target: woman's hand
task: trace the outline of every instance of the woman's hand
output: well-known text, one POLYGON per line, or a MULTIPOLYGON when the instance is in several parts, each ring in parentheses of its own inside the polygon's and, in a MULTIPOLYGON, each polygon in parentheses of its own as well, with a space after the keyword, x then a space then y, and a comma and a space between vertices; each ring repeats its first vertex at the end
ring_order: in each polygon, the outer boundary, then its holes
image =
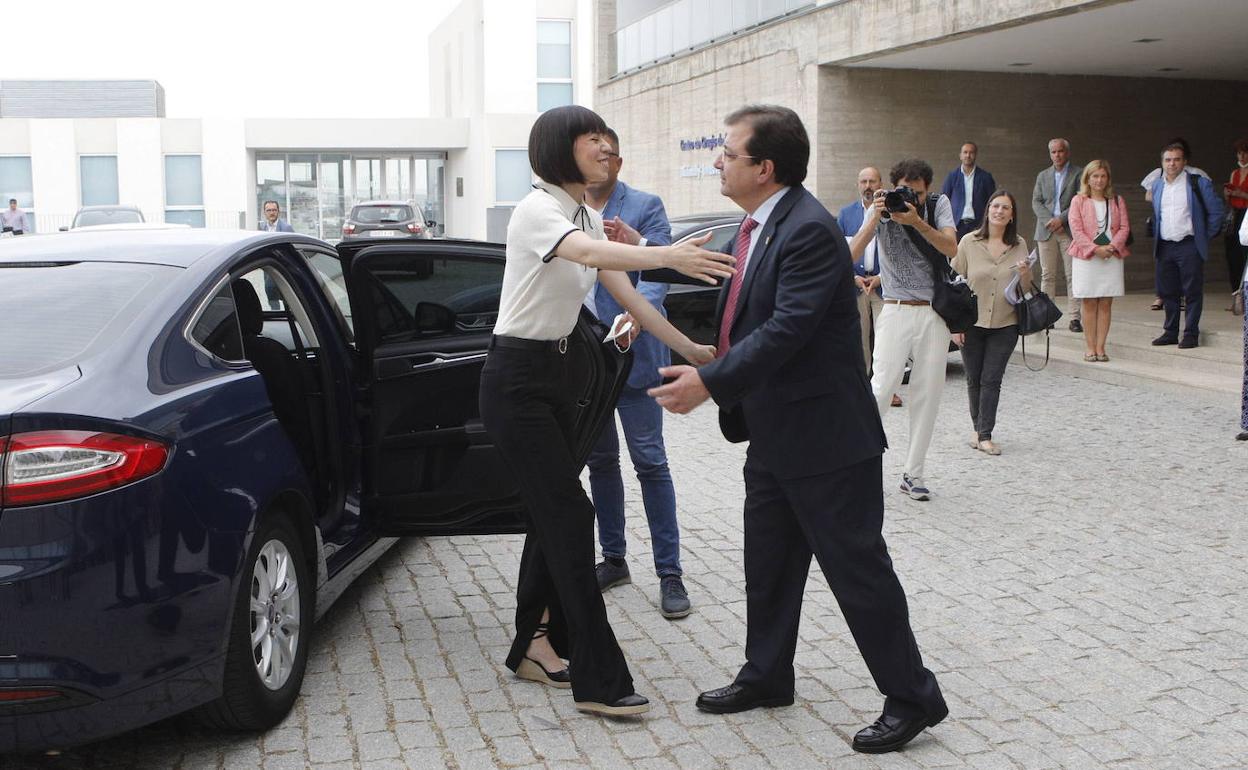
POLYGON ((1015 267, 1020 277, 1020 283, 1025 283, 1030 281, 1031 277, 1031 266, 1028 259, 1025 258, 1016 263, 1015 267))
POLYGON ((723 253, 708 251, 700 247, 712 238, 711 232, 700 237, 692 239, 679 245, 667 246, 666 265, 687 276, 715 285, 718 278, 728 278, 737 272, 733 268, 736 262, 735 257, 723 253))
POLYGON ((700 366, 708 363, 714 360, 716 355, 716 347, 709 345, 701 345, 691 342, 686 349, 678 352, 688 361, 695 366, 700 366))

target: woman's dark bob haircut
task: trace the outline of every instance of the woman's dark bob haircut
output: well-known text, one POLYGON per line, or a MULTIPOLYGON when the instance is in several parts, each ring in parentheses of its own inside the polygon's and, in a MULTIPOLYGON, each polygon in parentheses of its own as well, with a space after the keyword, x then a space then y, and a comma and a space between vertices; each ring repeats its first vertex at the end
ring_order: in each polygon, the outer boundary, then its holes
POLYGON ((538 117, 531 130, 528 147, 529 162, 537 176, 548 183, 557 185, 572 184, 584 184, 586 180, 577 165, 574 153, 575 142, 581 136, 588 134, 605 134, 608 128, 603 119, 594 111, 578 105, 567 105, 548 110, 538 117))
POLYGON ((980 226, 975 232, 975 237, 985 241, 989 236, 988 210, 996 199, 1003 197, 1007 198, 1011 204, 1012 214, 1010 221, 1006 225, 1003 235, 1003 242, 1008 246, 1013 246, 1019 243, 1017 232, 1018 228, 1017 221, 1019 211, 1016 200, 1012 193, 1004 189, 998 189, 992 193, 985 208, 985 213, 980 226))

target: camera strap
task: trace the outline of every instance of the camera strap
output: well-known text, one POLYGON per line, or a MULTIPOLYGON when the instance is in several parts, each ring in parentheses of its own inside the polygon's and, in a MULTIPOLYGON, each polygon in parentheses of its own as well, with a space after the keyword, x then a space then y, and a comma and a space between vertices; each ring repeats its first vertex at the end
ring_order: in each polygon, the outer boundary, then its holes
MULTIPOLYGON (((903 225, 903 230, 910 241, 929 262, 933 271, 933 279, 937 281, 944 280, 951 280, 954 274, 947 258, 911 226, 903 225)), ((936 229, 935 218, 935 208, 940 196, 936 194, 929 194, 925 204, 925 218, 930 226, 936 229)))

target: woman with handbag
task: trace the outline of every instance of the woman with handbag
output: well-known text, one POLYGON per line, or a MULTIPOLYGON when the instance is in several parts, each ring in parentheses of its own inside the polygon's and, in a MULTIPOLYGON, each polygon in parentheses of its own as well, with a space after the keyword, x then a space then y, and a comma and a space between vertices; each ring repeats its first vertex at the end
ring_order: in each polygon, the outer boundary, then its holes
POLYGON ((1085 165, 1081 180, 1080 193, 1073 199, 1069 209, 1069 218, 1072 240, 1068 252, 1073 257, 1072 282, 1074 296, 1082 300, 1083 320, 1086 352, 1083 360, 1106 362, 1110 359, 1104 351, 1110 324, 1113 298, 1124 294, 1124 278, 1123 259, 1130 254, 1126 242, 1131 232, 1123 197, 1114 194, 1109 163, 1102 160, 1092 160, 1085 165))
POLYGON ((1017 312, 1006 296, 1006 288, 1017 270, 1022 287, 1034 287, 1026 242, 1017 233, 1017 206, 1014 196, 1006 190, 997 190, 990 197, 983 222, 977 230, 963 237, 951 266, 966 279, 978 299, 978 317, 975 324, 964 333, 952 335, 960 347, 965 369, 971 418, 976 432, 970 446, 991 455, 1001 455, 1001 449, 992 439, 1004 371, 1019 337, 1017 312))

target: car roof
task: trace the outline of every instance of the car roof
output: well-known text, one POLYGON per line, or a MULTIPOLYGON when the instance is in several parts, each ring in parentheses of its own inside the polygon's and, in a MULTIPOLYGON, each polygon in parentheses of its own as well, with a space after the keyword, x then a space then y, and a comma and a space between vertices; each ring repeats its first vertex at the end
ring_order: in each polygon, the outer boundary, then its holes
POLYGON ((78 213, 86 211, 112 211, 121 210, 142 212, 138 206, 129 204, 104 204, 102 205, 93 205, 83 206, 78 209, 78 213))
POLYGON ((224 252, 232 254, 246 247, 268 243, 296 242, 326 245, 317 239, 289 233, 272 233, 261 231, 217 230, 193 228, 169 228, 165 229, 122 229, 94 230, 82 229, 56 233, 27 235, 0 239, 0 263, 85 261, 138 263, 188 267, 207 255, 224 252))
POLYGON ((369 206, 413 206, 418 205, 409 201, 387 200, 371 200, 358 202, 352 207, 369 206))

